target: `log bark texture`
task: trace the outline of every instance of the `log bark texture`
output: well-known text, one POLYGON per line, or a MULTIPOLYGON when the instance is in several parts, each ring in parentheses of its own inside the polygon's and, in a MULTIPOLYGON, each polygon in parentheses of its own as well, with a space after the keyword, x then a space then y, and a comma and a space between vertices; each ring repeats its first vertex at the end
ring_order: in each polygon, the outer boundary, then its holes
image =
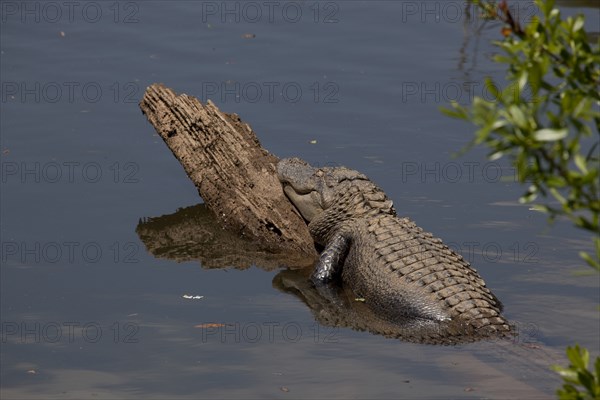
POLYGON ((222 227, 231 230, 256 241, 258 246, 265 250, 279 251, 286 249, 314 258, 317 254, 305 222, 285 196, 276 173, 278 158, 264 149, 252 129, 235 114, 227 114, 220 111, 210 100, 204 105, 196 98, 183 94, 179 95, 162 84, 153 84, 147 88, 140 105, 142 111, 183 167, 188 177, 192 180, 205 203, 214 214, 222 227))

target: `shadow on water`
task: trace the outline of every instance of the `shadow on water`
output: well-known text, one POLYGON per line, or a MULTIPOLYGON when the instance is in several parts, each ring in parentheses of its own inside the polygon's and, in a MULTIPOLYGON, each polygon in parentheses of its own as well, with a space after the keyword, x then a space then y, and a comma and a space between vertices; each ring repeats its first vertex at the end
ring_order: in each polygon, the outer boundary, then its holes
POLYGON ((246 269, 253 266, 269 271, 284 267, 273 279, 273 287, 298 298, 310 309, 316 321, 321 325, 334 328, 348 328, 414 343, 452 345, 490 339, 490 335, 484 335, 461 323, 440 323, 424 319, 405 317, 386 318, 374 312, 348 288, 336 287, 316 288, 309 278, 314 261, 287 252, 275 253, 261 250, 257 243, 225 230, 221 229, 216 218, 203 203, 193 206, 180 209, 173 214, 141 220, 138 225, 136 231, 149 252, 158 258, 164 258, 180 262, 198 261, 203 268, 209 269, 233 267, 237 269, 246 269))

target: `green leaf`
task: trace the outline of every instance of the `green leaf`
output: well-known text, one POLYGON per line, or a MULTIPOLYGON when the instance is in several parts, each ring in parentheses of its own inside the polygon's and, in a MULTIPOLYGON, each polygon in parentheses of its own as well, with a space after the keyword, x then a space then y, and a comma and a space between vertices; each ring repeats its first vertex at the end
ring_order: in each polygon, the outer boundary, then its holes
POLYGON ((503 151, 497 151, 490 155, 488 158, 491 161, 495 161, 503 157, 504 153, 503 151))
POLYGON ((555 365, 551 368, 567 381, 570 382, 576 382, 577 376, 577 372, 571 369, 562 367, 557 365, 555 365))
POLYGON ((523 204, 524 203, 529 203, 536 199, 538 195, 538 191, 536 186, 532 185, 531 185, 525 194, 519 198, 519 202, 523 204))
POLYGON ((579 253, 580 257, 584 259, 587 264, 591 267, 599 271, 600 273, 600 262, 597 258, 595 259, 587 253, 582 251, 580 252, 579 253))
POLYGON ((574 22, 573 27, 573 32, 576 32, 582 29, 584 25, 584 20, 582 16, 577 16, 574 22))
POLYGON ((525 87, 527 83, 529 78, 529 74, 527 72, 523 72, 519 78, 518 82, 518 86, 519 92, 523 90, 525 87))
POLYGON ((575 345, 577 346, 567 348, 567 356, 572 366, 578 369, 586 369, 589 362, 589 353, 586 348, 582 349, 578 346, 580 345, 575 345))
POLYGON ((531 207, 531 210, 535 211, 540 212, 548 213, 549 211, 548 207, 543 205, 537 204, 536 204, 531 207))
POLYGON ((525 116, 521 109, 517 106, 515 105, 511 105, 508 109, 508 111, 513 120, 516 125, 522 128, 526 128, 527 124, 527 121, 525 116))
POLYGON ((586 388, 588 392, 592 392, 593 390, 593 382, 594 384, 593 376, 586 370, 582 371, 577 374, 577 379, 582 386, 586 388))
POLYGON ((468 119, 468 113, 466 109, 458 104, 453 102, 451 105, 452 108, 450 108, 440 107, 440 111, 445 115, 452 118, 461 119, 465 120, 468 119))
POLYGON ((498 87, 490 77, 486 78, 484 82, 484 87, 487 92, 492 96, 493 100, 497 100, 501 98, 502 94, 498 87))
POLYGON ((565 138, 568 134, 568 129, 552 129, 544 128, 546 129, 541 129, 534 132, 534 138, 539 141, 554 141, 559 140, 565 138))
POLYGON ((576 165, 583 174, 587 174, 588 173, 587 164, 585 159, 582 154, 577 153, 574 157, 574 161, 576 165))
POLYGON ((542 79, 542 69, 539 63, 535 62, 530 69, 529 77, 530 75, 529 81, 532 91, 532 101, 536 101, 534 100, 539 90, 541 85, 542 79))

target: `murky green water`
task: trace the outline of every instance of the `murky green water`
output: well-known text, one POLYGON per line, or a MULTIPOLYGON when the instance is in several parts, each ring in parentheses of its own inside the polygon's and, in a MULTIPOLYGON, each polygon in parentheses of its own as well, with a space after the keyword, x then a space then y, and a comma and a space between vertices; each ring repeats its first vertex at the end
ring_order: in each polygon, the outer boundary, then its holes
MULTIPOLYGON (((450 156, 471 139, 471 127, 442 116, 437 109, 451 99, 465 100, 482 93, 484 75, 502 77, 502 70, 488 61, 495 50, 487 41, 498 36, 498 26, 483 31, 481 38, 465 35, 463 2, 165 2, 84 2, 69 7, 60 2, 3 2, 1 6, 1 228, 1 398, 446 398, 450 397, 547 398, 560 383, 544 366, 561 360, 564 346, 577 342, 599 354, 598 276, 578 277, 573 272, 583 269, 577 252, 588 247, 589 238, 561 221, 549 229, 544 217, 515 202, 524 189, 510 179, 513 173, 504 163, 489 163, 479 148, 456 160, 450 156), (201 202, 191 182, 136 105, 147 85, 160 81, 177 91, 212 100, 225 112, 236 112, 256 130, 264 146, 281 157, 299 156, 314 164, 343 164, 364 172, 386 190, 398 210, 457 249, 472 262, 504 304, 506 317, 518 323, 522 334, 519 344, 493 343, 441 347, 407 343, 365 333, 317 324, 309 308, 294 294, 282 291, 274 282, 280 271, 270 268, 209 268, 190 257, 153 257, 136 232, 140 219, 170 214, 201 202)), ((598 32, 598 9, 579 9, 588 15, 589 30, 598 32)), ((530 3, 519 2, 519 13, 526 19, 534 10, 530 3)))

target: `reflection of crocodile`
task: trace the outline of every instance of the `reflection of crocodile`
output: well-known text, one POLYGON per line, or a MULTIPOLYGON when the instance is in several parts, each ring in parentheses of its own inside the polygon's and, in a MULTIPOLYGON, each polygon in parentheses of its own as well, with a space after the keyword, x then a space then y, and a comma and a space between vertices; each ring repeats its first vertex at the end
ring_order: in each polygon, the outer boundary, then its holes
POLYGON ((366 331, 387 337, 415 343, 453 345, 471 342, 494 337, 487 334, 483 335, 479 334, 473 328, 454 321, 439 323, 435 321, 404 317, 396 318, 392 321, 383 318, 372 310, 362 301, 356 301, 356 297, 349 288, 336 286, 325 292, 314 286, 309 279, 310 271, 306 269, 300 269, 292 270, 288 269, 278 273, 273 280, 273 286, 282 291, 294 295, 304 302, 310 309, 316 321, 323 326, 335 328, 348 328, 359 331, 366 331))
POLYGON ((383 191, 359 172, 345 168, 314 168, 296 157, 279 161, 278 173, 286 194, 309 223, 309 229, 316 243, 325 247, 311 279, 323 292, 332 291, 326 283, 340 277, 358 298, 386 320, 393 322, 412 318, 424 325, 437 324, 441 327, 458 325, 485 335, 508 332, 510 328, 506 320, 500 316, 501 304, 485 285, 484 281, 470 265, 436 238, 424 231, 407 218, 397 218, 392 204, 383 191))

